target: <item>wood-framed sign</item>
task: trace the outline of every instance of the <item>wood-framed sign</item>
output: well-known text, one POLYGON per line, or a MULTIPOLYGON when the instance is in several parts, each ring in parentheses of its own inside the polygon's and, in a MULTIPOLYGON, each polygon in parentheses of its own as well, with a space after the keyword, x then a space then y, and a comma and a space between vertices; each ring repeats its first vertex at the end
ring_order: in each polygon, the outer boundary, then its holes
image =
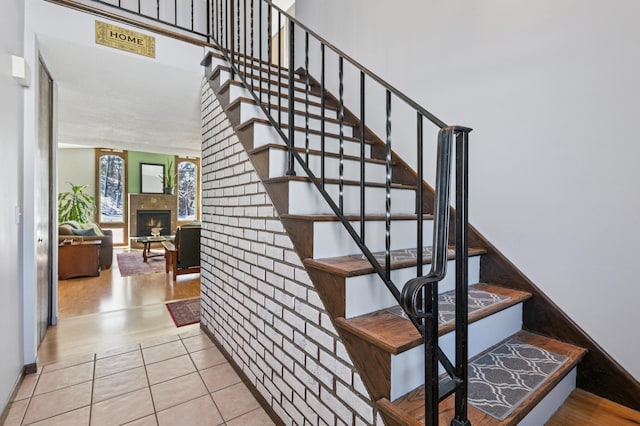
POLYGON ((96 43, 102 45, 153 58, 155 58, 155 37, 147 35, 134 31, 95 20, 95 35, 96 43))

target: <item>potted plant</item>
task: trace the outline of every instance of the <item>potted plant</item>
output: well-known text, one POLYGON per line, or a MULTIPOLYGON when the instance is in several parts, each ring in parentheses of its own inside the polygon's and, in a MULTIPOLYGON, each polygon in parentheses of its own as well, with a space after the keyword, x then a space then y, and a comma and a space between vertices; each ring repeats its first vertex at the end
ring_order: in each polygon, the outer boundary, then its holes
POLYGON ((165 169, 164 176, 162 176, 164 189, 164 193, 169 195, 173 194, 173 192, 175 185, 177 176, 175 172, 174 164, 174 160, 172 159, 167 161, 167 165, 165 169))
POLYGON ((67 182, 71 187, 71 191, 58 194, 58 208, 59 222, 72 221, 76 221, 80 223, 88 223, 92 222, 94 213, 96 209, 95 197, 84 192, 88 185, 75 185, 71 182, 67 182))

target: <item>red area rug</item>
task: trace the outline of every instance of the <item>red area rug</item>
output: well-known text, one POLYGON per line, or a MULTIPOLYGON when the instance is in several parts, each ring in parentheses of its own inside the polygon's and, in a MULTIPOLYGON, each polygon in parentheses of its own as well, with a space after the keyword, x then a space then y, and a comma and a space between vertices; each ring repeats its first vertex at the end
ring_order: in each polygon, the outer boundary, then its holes
POLYGON ((121 253, 117 253, 117 262, 120 273, 123 277, 141 274, 165 272, 165 261, 164 257, 155 257, 149 258, 147 262, 144 262, 142 252, 125 252, 121 253))
POLYGON ((176 326, 179 327, 188 325, 200 322, 200 298, 196 298, 192 299, 186 299, 175 302, 167 303, 166 306, 176 326))

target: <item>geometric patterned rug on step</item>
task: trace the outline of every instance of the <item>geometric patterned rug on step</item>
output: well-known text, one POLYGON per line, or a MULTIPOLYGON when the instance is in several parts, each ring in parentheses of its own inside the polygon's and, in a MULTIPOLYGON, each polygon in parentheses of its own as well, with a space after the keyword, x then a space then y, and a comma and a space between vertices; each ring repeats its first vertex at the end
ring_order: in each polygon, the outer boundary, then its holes
POLYGON ((468 401, 474 407, 499 420, 503 420, 510 415, 514 409, 534 392, 567 361, 568 357, 557 354, 535 346, 511 339, 471 362, 468 367, 468 401))
MULTIPOLYGON (((390 254, 391 262, 396 262, 411 261, 417 259, 417 249, 397 249, 393 250, 390 250, 390 254)), ((377 262, 384 267, 386 252, 376 252, 372 253, 377 262)), ((423 249, 423 260, 428 261, 432 258, 432 246, 425 246, 423 249)), ((349 256, 360 259, 366 259, 365 254, 354 254, 349 256)), ((447 255, 450 256, 455 255, 455 250, 447 249, 447 255)))
MULTIPOLYGON (((468 314, 509 299, 509 297, 496 294, 480 290, 468 289, 468 314)), ((455 291, 453 290, 438 295, 438 321, 439 325, 447 323, 455 319, 455 291)), ((408 319, 403 309, 399 305, 386 310, 389 312, 402 317, 408 319)))

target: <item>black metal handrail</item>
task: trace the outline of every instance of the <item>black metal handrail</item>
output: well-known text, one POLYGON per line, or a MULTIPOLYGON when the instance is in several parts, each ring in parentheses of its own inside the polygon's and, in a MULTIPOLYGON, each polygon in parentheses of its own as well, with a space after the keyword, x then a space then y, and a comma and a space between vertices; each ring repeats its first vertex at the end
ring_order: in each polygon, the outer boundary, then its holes
POLYGON ((111 2, 104 0, 87 0, 107 7, 119 10, 138 17, 146 19, 199 36, 209 43, 211 34, 211 6, 210 1, 216 0, 188 0, 188 3, 182 0, 179 2, 176 0, 171 1, 151 0, 117 0, 117 3, 111 2), (196 9, 197 3, 204 12, 205 16, 200 16, 196 9), (197 29, 198 22, 205 26, 201 29, 197 29), (186 24, 184 23, 185 19, 178 19, 186 14, 186 24), (165 4, 169 7, 165 11, 165 4), (169 17, 173 17, 172 21, 169 17))
POLYGON ((212 0, 212 37, 230 64, 232 80, 237 75, 288 148, 286 175, 294 176, 296 163, 319 192, 396 300, 405 310, 425 340, 425 425, 438 425, 438 401, 454 392, 456 397, 454 425, 468 425, 466 404, 467 394, 467 228, 468 134, 472 130, 464 127, 450 127, 424 108, 268 0, 212 0), (425 118, 439 128, 434 214, 434 236, 430 274, 423 276, 423 262, 417 261, 416 277, 405 285, 401 294, 391 278, 391 234, 393 178, 392 143, 392 104, 400 101, 417 117, 417 182, 416 187, 417 259, 423 259, 423 143, 425 118), (368 247, 365 237, 366 157, 367 137, 373 133, 366 127, 366 93, 366 82, 377 83, 384 93, 385 126, 385 180, 384 184, 385 238, 384 262, 379 262, 368 247), (456 144, 456 214, 455 218, 456 280, 456 345, 455 366, 438 346, 437 299, 437 283, 445 277, 448 256, 452 146, 456 144), (360 233, 347 220, 345 189, 345 144, 347 140, 359 142, 360 233), (359 134, 348 139, 345 135, 346 121, 352 115, 346 108, 345 83, 345 61, 359 74, 359 134), (316 176, 310 164, 310 95, 320 98, 320 177, 316 176), (336 139, 338 143, 337 200, 329 193, 326 160, 326 139, 336 139), (337 57, 337 98, 328 105, 326 58, 327 50, 337 57), (318 45, 320 82, 311 78, 310 57, 310 38, 318 45), (327 133, 327 112, 336 107, 338 134, 327 133), (304 39, 304 65, 296 69, 296 40, 304 39), (304 127, 295 127, 296 107, 301 102, 304 106, 304 127), (450 379, 442 381, 438 379, 438 363, 443 365, 450 379), (304 132, 304 146, 296 146, 297 132, 304 132), (302 85, 303 101, 296 95, 296 83, 302 85), (283 102, 287 100, 287 124, 283 122, 283 102), (258 37, 254 33, 254 22, 258 20, 258 37), (286 39, 287 52, 283 43, 283 34, 286 39), (272 31, 276 22, 277 32, 272 31))

